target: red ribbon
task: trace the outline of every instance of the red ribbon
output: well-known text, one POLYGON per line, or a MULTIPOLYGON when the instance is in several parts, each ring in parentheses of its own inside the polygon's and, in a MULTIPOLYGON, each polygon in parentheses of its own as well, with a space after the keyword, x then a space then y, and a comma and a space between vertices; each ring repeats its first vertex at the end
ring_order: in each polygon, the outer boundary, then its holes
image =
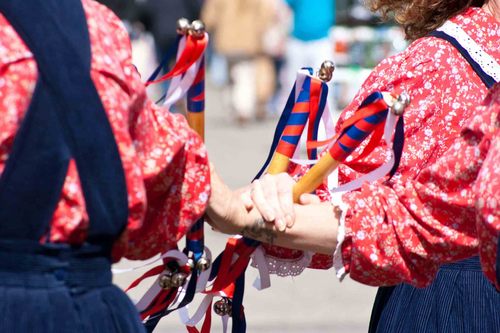
POLYGON ((205 35, 203 38, 196 38, 191 35, 187 35, 185 47, 181 55, 172 70, 164 75, 160 78, 156 80, 147 82, 146 86, 156 83, 162 82, 184 73, 200 58, 205 50, 208 43, 208 40, 205 35))

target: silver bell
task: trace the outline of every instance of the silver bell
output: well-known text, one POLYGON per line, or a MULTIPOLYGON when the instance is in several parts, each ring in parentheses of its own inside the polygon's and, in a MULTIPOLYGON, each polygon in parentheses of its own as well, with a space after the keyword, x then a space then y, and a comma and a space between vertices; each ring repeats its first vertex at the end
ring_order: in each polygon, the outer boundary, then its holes
POLYGON ((199 272, 201 272, 205 271, 209 269, 211 264, 210 260, 205 257, 201 257, 196 263, 196 267, 199 272))
POLYGON ((204 37, 205 31, 205 24, 200 20, 196 20, 192 22, 190 26, 190 31, 193 36, 200 39, 204 37))
POLYGON ((173 276, 172 272, 167 271, 160 276, 158 282, 159 286, 163 289, 168 289, 172 288, 172 276, 173 276))
POLYGON ((183 272, 178 272, 172 275, 171 282, 172 287, 177 288, 183 286, 186 281, 187 277, 187 274, 183 272))
POLYGON ((176 30, 179 35, 186 35, 188 32, 190 28, 190 24, 189 20, 183 17, 184 18, 180 18, 177 22, 177 28, 176 30))
POLYGON ((195 264, 193 258, 189 258, 187 262, 187 265, 189 268, 191 272, 195 267, 195 264))
POLYGON ((397 98, 392 107, 392 110, 395 115, 401 116, 408 105, 410 104, 411 100, 408 94, 404 92, 397 97, 397 98))
POLYGON ((216 302, 215 302, 213 307, 216 314, 220 316, 230 315, 232 311, 232 303, 230 299, 226 298, 222 298, 222 299, 216 302))
POLYGON ((333 73, 335 70, 335 65, 333 61, 327 60, 322 63, 322 64, 318 73, 318 77, 324 82, 328 82, 332 79, 333 73))

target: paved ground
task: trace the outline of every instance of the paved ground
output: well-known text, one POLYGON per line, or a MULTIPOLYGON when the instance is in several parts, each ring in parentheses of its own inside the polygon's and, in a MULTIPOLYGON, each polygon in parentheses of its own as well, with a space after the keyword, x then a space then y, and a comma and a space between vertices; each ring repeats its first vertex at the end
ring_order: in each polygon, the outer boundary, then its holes
MULTIPOLYGON (((371 306, 376 289, 364 286, 347 279, 340 284, 332 271, 322 271, 310 270, 295 278, 285 278, 273 277, 271 289, 259 292, 251 287, 256 271, 250 268, 247 280, 245 304, 249 333, 257 332, 266 333, 286 333, 304 332, 309 333, 332 332, 363 333, 367 331, 371 306)), ((268 120, 241 128, 234 125, 226 108, 222 104, 220 91, 210 88, 207 94, 207 118, 206 141, 210 157, 224 180, 234 188, 245 185, 255 174, 266 156, 271 142, 276 120, 268 120)), ((176 314, 172 314, 160 322, 157 332, 185 332, 185 328, 180 325, 176 314)), ((219 253, 225 243, 225 236, 208 233, 207 243, 215 253, 219 253)), ((139 273, 127 273, 115 277, 116 284, 125 288, 139 273)), ((215 315, 212 332, 221 332, 221 323, 215 315)), ((130 267, 139 263, 121 262, 117 266, 130 267)), ((130 295, 134 298, 144 289, 130 295)))

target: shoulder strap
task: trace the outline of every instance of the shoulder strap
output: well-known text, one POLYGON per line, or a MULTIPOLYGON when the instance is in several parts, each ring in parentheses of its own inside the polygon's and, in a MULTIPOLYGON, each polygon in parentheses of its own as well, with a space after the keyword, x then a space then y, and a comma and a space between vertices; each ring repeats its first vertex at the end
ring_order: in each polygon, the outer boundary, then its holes
POLYGON ((461 54, 467 61, 488 88, 491 88, 495 83, 500 81, 500 65, 475 42, 460 26, 450 21, 448 21, 439 28, 428 35, 446 40, 452 44, 461 54))
POLYGON ((39 77, 36 91, 20 130, 16 136, 12 153, 7 162, 6 169, 0 180, 0 220, 5 223, 40 225, 40 215, 53 215, 53 201, 58 202, 69 158, 75 158, 90 221, 88 236, 90 242, 114 239, 126 225, 128 212, 127 193, 124 173, 114 136, 104 108, 90 75, 91 61, 90 39, 84 11, 80 0, 1 0, 0 10, 25 42, 33 54, 38 65, 39 77), (45 197, 44 192, 53 198, 48 199, 33 197, 33 193, 45 197), (35 210, 30 214, 25 214, 26 206, 35 210), (54 178, 50 174, 56 171, 59 176, 54 178), (35 151, 38 147, 44 151, 35 151), (33 201, 41 204, 33 205, 33 201))

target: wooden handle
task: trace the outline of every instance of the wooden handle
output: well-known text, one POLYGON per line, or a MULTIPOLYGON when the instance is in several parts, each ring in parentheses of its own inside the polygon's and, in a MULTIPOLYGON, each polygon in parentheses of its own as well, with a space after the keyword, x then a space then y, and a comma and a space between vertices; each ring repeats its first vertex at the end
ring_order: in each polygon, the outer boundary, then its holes
POLYGON ((203 141, 204 141, 204 112, 187 112, 187 120, 190 127, 199 134, 203 141))
POLYGON ((341 162, 334 159, 332 157, 329 153, 327 153, 297 182, 293 188, 293 198, 294 202, 298 202, 300 195, 314 191, 323 181, 323 179, 337 168, 341 162))

